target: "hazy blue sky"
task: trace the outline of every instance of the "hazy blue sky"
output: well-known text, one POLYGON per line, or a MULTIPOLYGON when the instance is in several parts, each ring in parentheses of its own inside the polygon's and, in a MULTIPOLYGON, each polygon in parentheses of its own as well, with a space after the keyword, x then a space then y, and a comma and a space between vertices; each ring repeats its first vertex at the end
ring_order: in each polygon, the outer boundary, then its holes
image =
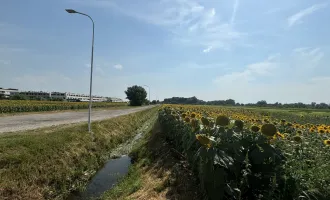
POLYGON ((239 102, 255 102, 262 99, 272 102, 309 102, 313 101, 330 103, 330 68, 329 64, 330 42, 330 1, 292 0, 263 1, 257 0, 55 0, 1 0, 0 13, 0 87, 11 87, 28 90, 66 91, 88 93, 92 24, 86 16, 65 13, 64 8, 71 8, 91 15, 95 21, 94 94, 125 98, 124 90, 130 85, 150 85, 152 99, 179 96, 189 97, 194 95, 203 100, 211 100, 232 98, 239 102))

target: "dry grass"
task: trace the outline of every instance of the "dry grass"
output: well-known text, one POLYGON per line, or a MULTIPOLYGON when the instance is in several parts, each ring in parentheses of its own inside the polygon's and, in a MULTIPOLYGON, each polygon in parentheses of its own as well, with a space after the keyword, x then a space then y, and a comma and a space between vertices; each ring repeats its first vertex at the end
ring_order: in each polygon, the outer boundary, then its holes
POLYGON ((107 159, 110 151, 119 144, 136 134, 136 129, 157 113, 157 107, 152 109, 93 123, 92 127, 95 137, 93 141, 87 130, 87 124, 80 124, 69 126, 62 128, 47 128, 15 134, 5 135, 0 136, 0 193, 1 199, 64 199, 71 191, 82 189, 93 175, 95 171, 99 169, 107 159))

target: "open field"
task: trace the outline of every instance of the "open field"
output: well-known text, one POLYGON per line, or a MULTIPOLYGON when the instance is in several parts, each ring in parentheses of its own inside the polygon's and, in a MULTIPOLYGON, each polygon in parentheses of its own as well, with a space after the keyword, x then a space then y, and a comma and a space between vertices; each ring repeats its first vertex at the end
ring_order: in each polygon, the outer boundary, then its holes
MULTIPOLYGON (((88 111, 84 110, 86 111, 76 112, 71 111, 69 112, 47 113, 30 114, 26 115, 4 116, 0 117, 0 133, 8 132, 12 132, 24 130, 28 130, 50 126, 83 122, 87 121, 88 111)), ((127 106, 125 109, 112 110, 111 109, 93 110, 91 116, 93 121, 97 120, 101 120, 131 113, 139 111, 150 108, 150 106, 132 108, 127 106), (126 109, 127 107, 130 109, 126 109)))
POLYGON ((210 199, 300 199, 313 199, 323 200, 330 199, 330 125, 326 115, 300 115, 307 111, 288 112, 280 110, 230 108, 210 106, 164 105, 159 112, 159 121, 167 139, 172 142, 177 150, 185 156, 199 180, 202 189, 210 199))
MULTIPOLYGON (((39 101, 19 100, 0 100, 0 114, 9 113, 13 113, 34 112, 55 111, 60 110, 70 110, 87 109, 89 104, 88 102, 71 102, 49 101, 39 101)), ((127 103, 123 102, 114 103, 110 102, 93 102, 93 108, 105 108, 114 107, 127 106, 127 103)))
POLYGON ((83 123, 67 126, 62 126, 32 130, 18 133, 0 135, 0 193, 1 199, 64 199, 72 191, 82 189, 93 175, 104 163, 109 157, 111 150, 136 134, 136 130, 151 119, 154 119, 158 108, 151 108, 146 110, 101 121, 93 122, 92 127, 94 135, 94 141, 87 131, 87 124, 83 123))

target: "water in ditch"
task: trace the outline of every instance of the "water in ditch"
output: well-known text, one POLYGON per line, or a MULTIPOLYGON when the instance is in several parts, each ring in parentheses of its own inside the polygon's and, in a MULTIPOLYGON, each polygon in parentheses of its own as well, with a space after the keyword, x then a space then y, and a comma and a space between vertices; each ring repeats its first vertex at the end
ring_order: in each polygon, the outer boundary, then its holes
POLYGON ((103 193, 108 190, 115 186, 119 179, 125 176, 128 172, 130 166, 132 162, 131 158, 127 155, 132 149, 132 148, 145 132, 150 124, 146 124, 138 130, 138 134, 135 137, 120 145, 115 149, 113 150, 109 156, 110 158, 103 168, 98 171, 90 181, 84 191, 72 193, 67 199, 70 200, 87 200, 96 199, 102 196, 103 193))
POLYGON ((94 199, 99 197, 106 191, 110 189, 117 183, 118 179, 122 178, 123 177, 128 173, 129 167, 131 164, 131 159, 130 157, 125 155, 115 159, 110 159, 101 170, 99 170, 89 183, 85 191, 79 193, 73 194, 67 199, 72 200, 87 200, 94 199))

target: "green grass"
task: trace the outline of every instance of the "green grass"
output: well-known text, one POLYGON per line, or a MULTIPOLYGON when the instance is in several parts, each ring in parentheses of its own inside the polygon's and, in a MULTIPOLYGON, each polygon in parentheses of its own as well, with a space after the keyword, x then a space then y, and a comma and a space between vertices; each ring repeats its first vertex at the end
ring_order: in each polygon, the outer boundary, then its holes
POLYGON ((186 165, 184 161, 177 158, 177 154, 170 150, 173 148, 167 143, 161 130, 158 122, 153 126, 134 147, 129 155, 134 160, 134 164, 130 166, 129 173, 114 187, 103 194, 101 198, 103 200, 119 200, 142 199, 190 199, 188 200, 202 199, 198 184, 194 178, 190 170, 186 165))
POLYGON ((145 131, 145 135, 135 144, 130 154, 133 160, 144 157, 144 159, 130 166, 128 174, 114 187, 103 194, 102 199, 112 199, 110 200, 119 199, 127 199, 127 195, 128 196, 136 191, 141 188, 143 182, 141 176, 142 172, 140 167, 151 163, 151 160, 149 158, 150 153, 146 147, 149 139, 152 134, 155 123, 157 119, 156 115, 151 119, 150 119, 152 126, 149 126, 147 130, 145 131))
POLYGON ((72 191, 82 189, 93 175, 104 163, 108 158, 110 151, 121 143, 132 137, 140 126, 156 115, 157 108, 153 108, 147 110, 107 120, 95 122, 91 125, 95 136, 93 141, 87 130, 87 123, 66 126, 62 126, 28 131, 17 134, 8 134, 0 136, 0 196, 6 199, 60 199, 64 198, 72 191))

